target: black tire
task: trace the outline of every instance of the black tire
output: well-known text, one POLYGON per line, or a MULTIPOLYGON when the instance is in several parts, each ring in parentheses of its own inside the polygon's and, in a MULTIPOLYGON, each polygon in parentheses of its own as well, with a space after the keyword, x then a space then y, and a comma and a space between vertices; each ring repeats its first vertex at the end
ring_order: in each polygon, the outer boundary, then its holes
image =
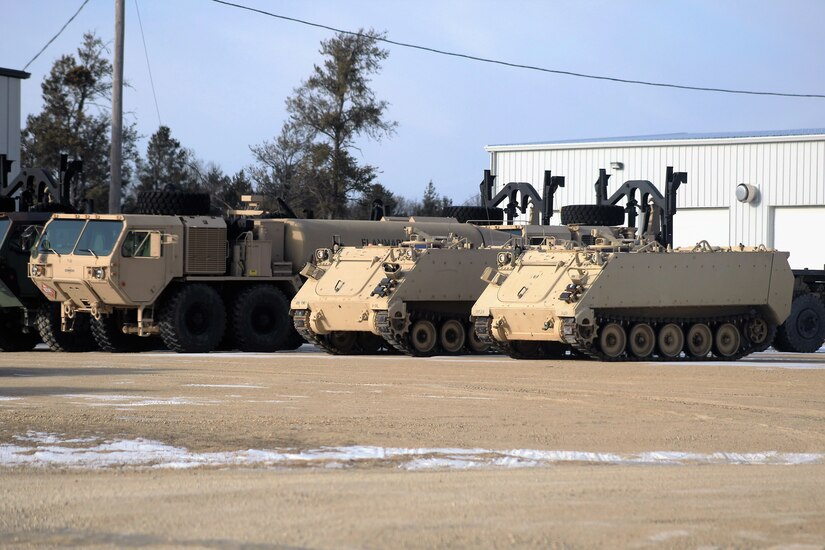
POLYGON ((16 312, 12 313, 11 311, 0 314, 0 351, 7 352, 31 351, 41 340, 39 334, 34 329, 24 332, 21 324, 22 318, 20 314, 16 312))
POLYGON ((825 306, 818 295, 807 293, 799 296, 793 301, 790 315, 778 329, 772 346, 778 351, 804 353, 811 353, 817 351, 825 342, 825 306))
POLYGON ((231 327, 236 345, 241 351, 260 352, 271 352, 283 349, 290 349, 287 344, 290 339, 290 332, 294 332, 294 327, 289 314, 289 301, 279 289, 271 285, 259 284, 250 287, 242 291, 233 302, 231 321, 231 327))
POLYGON ((458 222, 463 223, 470 221, 479 225, 488 225, 501 224, 504 219, 504 211, 500 208, 488 208, 480 206, 449 206, 444 208, 443 212, 443 216, 456 218, 458 222))
POLYGON ((12 197, 0 197, 0 212, 12 212, 16 211, 16 200, 12 197))
POLYGON ((294 329, 294 326, 292 326, 283 345, 279 350, 289 351, 293 351, 299 348, 308 342, 294 329))
POLYGON ((116 312, 110 315, 104 315, 97 319, 91 318, 90 325, 92 335, 98 346, 102 351, 128 353, 147 351, 160 347, 155 337, 143 337, 131 334, 123 334, 122 329, 124 320, 121 312, 116 312))
POLYGON ((75 318, 72 332, 61 332, 61 316, 60 312, 61 304, 57 302, 51 302, 39 311, 36 320, 36 326, 42 340, 52 351, 67 352, 83 352, 94 351, 98 349, 97 345, 92 335, 90 325, 90 318, 88 314, 78 313, 75 318))
POLYGON ((561 208, 560 213, 562 225, 568 225, 572 224, 583 225, 608 226, 619 226, 624 224, 625 220, 625 212, 623 207, 612 205, 569 205, 561 208))
POLYGON ((214 350, 222 340, 226 326, 226 313, 223 301, 215 289, 205 284, 187 284, 176 291, 164 302, 160 310, 159 325, 162 340, 168 349, 180 353, 204 353, 214 350))
POLYGON ((209 215, 211 206, 209 193, 193 192, 151 191, 143 191, 138 194, 137 203, 137 213, 155 215, 179 215, 186 216, 209 215))

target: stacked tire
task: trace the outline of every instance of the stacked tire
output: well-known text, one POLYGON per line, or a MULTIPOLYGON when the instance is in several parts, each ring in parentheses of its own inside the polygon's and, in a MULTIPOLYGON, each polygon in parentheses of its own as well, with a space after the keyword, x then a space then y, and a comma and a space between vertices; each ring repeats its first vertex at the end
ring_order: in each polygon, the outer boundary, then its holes
POLYGON ((624 224, 625 218, 625 212, 623 207, 614 205, 594 205, 570 205, 562 207, 560 211, 561 223, 565 225, 619 226, 624 224))
POLYGON ((500 208, 489 208, 481 206, 451 206, 443 208, 443 216, 456 218, 458 222, 462 223, 471 222, 480 225, 490 225, 501 224, 504 219, 504 211, 500 208))
POLYGON ((155 191, 143 191, 138 194, 137 203, 137 210, 138 214, 161 215, 174 215, 187 216, 210 215, 211 202, 209 193, 195 192, 155 191))

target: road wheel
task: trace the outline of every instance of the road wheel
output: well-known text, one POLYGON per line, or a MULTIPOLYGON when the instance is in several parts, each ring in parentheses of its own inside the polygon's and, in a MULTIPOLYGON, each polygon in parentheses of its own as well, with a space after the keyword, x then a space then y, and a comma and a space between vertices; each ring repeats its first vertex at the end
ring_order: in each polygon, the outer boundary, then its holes
POLYGON ((412 327, 410 335, 412 346, 417 355, 425 355, 429 354, 434 350, 437 340, 437 331, 435 326, 430 320, 418 320, 412 327))
POLYGON ((624 208, 620 206, 610 205, 568 205, 561 208, 560 212, 561 224, 566 225, 574 224, 583 225, 608 226, 618 226, 624 224, 625 216, 624 208))
POLYGON ((689 356, 693 358, 702 358, 707 356, 713 345, 713 335, 709 325, 702 323, 696 323, 691 326, 687 333, 686 340, 686 350, 689 356))
POLYGON ((472 352, 476 354, 481 354, 489 352, 490 348, 490 345, 480 340, 475 331, 474 324, 472 323, 466 325, 467 345, 472 352))
POLYGON ((659 329, 657 340, 658 350, 659 354, 666 358, 675 358, 679 356, 684 346, 684 334, 680 326, 674 323, 668 323, 659 329))
POLYGON ((222 299, 215 289, 205 284, 188 284, 173 293, 162 307, 159 316, 159 327, 164 344, 171 350, 181 353, 210 352, 221 342, 226 326, 226 313, 222 299))
POLYGON ((36 320, 36 326, 42 340, 52 351, 71 352, 82 352, 93 351, 98 349, 90 328, 90 316, 86 314, 77 314, 74 320, 72 332, 61 332, 61 304, 57 302, 50 302, 39 311, 36 320))
POLYGON ((790 315, 778 329, 774 343, 774 348, 780 351, 807 353, 814 352, 820 348, 825 340, 825 306, 817 295, 808 293, 798 296, 793 302, 790 315))
POLYGON ((232 306, 232 321, 231 328, 236 345, 241 351, 254 352, 271 352, 281 349, 288 349, 287 341, 294 328, 289 315, 289 302, 285 295, 277 288, 270 285, 261 284, 251 286, 238 294, 232 306))
POLYGON ((117 311, 109 315, 102 315, 100 319, 90 318, 90 329, 93 337, 99 348, 104 351, 126 353, 148 351, 157 347, 156 339, 151 337, 142 337, 132 334, 125 334, 122 330, 124 320, 122 312, 117 311))
POLYGON ((628 343, 630 351, 635 357, 641 359, 649 357, 653 352, 656 341, 655 333, 652 327, 646 323, 637 323, 631 330, 628 337, 628 343))
POLYGON ((730 323, 723 323, 716 330, 713 349, 714 354, 722 358, 729 358, 737 354, 739 350, 741 342, 741 337, 738 328, 734 325, 730 323))
POLYGON ((439 333, 439 339, 441 346, 446 353, 451 354, 458 354, 464 346, 466 339, 466 333, 463 325, 460 321, 453 319, 447 319, 441 326, 439 333))
POLYGON ((601 329, 599 337, 599 345, 602 353, 609 358, 614 359, 619 357, 624 353, 627 340, 625 330, 620 324, 614 323, 609 323, 601 329))

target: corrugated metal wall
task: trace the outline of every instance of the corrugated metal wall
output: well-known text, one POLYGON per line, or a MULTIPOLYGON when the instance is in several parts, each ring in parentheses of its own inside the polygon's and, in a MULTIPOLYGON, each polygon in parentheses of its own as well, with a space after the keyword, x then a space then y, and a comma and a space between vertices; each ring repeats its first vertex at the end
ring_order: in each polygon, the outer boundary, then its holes
POLYGON ((626 180, 649 179, 663 192, 666 167, 673 166, 675 170, 688 172, 688 184, 679 189, 678 208, 730 207, 730 243, 773 246, 772 207, 825 205, 825 139, 786 141, 751 143, 738 143, 732 138, 729 143, 617 146, 607 143, 591 147, 556 148, 541 150, 491 150, 491 169, 499 186, 512 181, 527 181, 540 190, 544 169, 566 177, 566 187, 556 192, 556 206, 594 202, 594 185, 600 168, 605 168, 612 175, 608 189, 610 193, 626 180), (740 182, 758 186, 760 197, 756 203, 739 203, 734 196, 735 188, 740 182), (622 162, 623 170, 610 170, 611 162, 622 162))
POLYGON ((19 168, 20 152, 20 79, 0 76, 0 153, 5 153, 8 158, 15 161, 12 172, 16 173, 19 168))

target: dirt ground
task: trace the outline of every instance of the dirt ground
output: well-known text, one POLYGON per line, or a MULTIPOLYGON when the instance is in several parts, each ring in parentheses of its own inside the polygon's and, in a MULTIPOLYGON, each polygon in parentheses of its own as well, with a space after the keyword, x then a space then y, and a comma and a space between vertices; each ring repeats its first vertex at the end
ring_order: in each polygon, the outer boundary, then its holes
POLYGON ((825 353, 795 356, 767 352, 736 363, 673 363, 603 364, 587 361, 517 361, 497 356, 418 359, 393 356, 331 358, 306 346, 296 353, 180 355, 159 352, 134 355, 29 353, 0 355, 0 545, 6 547, 81 546, 116 547, 146 546, 321 548, 458 547, 825 547, 825 353))

